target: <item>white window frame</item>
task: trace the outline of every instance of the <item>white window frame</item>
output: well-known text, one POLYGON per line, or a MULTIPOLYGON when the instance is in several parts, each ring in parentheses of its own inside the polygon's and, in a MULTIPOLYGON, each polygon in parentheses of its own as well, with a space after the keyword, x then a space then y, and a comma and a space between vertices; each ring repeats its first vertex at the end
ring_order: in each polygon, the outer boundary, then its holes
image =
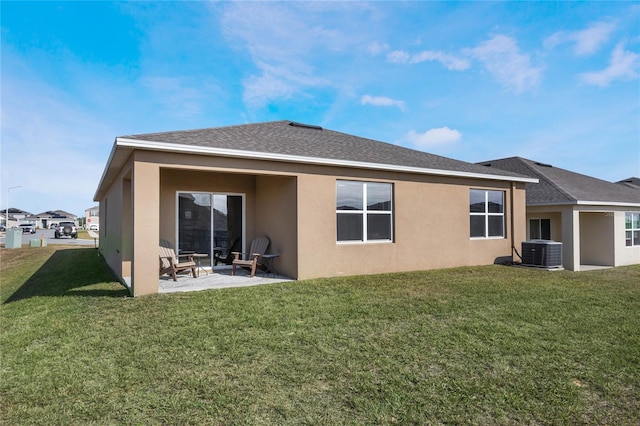
POLYGON ((469 211, 470 216, 484 216, 484 236, 471 236, 471 226, 469 220, 469 231, 470 239, 475 240, 498 239, 506 239, 506 217, 505 213, 506 207, 506 193, 502 190, 492 190, 486 189, 470 188, 469 195, 470 197, 471 191, 479 191, 484 192, 484 206, 485 204, 484 212, 473 212, 469 211), (502 213, 495 213, 489 212, 488 201, 490 192, 499 192, 502 196, 502 213), (489 217, 496 216, 502 217, 502 235, 498 236, 489 236, 489 217))
POLYGON ((533 234, 532 229, 532 223, 533 221, 537 221, 537 230, 540 237, 539 239, 543 239, 542 236, 542 221, 545 220, 549 221, 549 240, 551 240, 552 231, 551 230, 551 219, 549 218, 545 218, 542 217, 538 218, 530 218, 529 221, 529 239, 534 239, 532 235, 533 234))
POLYGON ((179 239, 179 200, 180 194, 202 194, 210 196, 211 208, 210 224, 211 236, 211 248, 210 248, 213 258, 214 248, 214 240, 213 236, 214 228, 214 219, 213 212, 214 195, 237 196, 241 197, 242 209, 242 239, 241 244, 242 248, 242 252, 246 252, 246 193, 240 193, 226 192, 204 191, 177 190, 175 193, 175 233, 176 249, 178 249, 179 239))
POLYGON ((640 216, 640 212, 625 212, 625 247, 632 248, 636 247, 640 247, 640 239, 634 239, 634 233, 640 231, 640 228, 634 228, 633 225, 634 219, 633 221, 633 216, 640 216), (631 232, 631 245, 626 245, 627 238, 626 235, 627 232, 631 232), (627 221, 627 216, 630 216, 631 220, 630 219, 631 227, 629 228, 626 227, 627 221))
POLYGON ((346 180, 336 180, 336 202, 337 200, 337 190, 339 182, 357 182, 363 184, 363 210, 338 210, 336 204, 336 244, 359 244, 386 243, 393 242, 394 234, 394 200, 394 184, 387 182, 357 181, 346 180), (337 214, 355 214, 363 216, 363 236, 362 240, 346 240, 344 241, 338 240, 337 223, 337 214), (367 188, 368 184, 382 184, 389 185, 391 189, 391 210, 368 210, 367 205, 368 205, 367 188), (369 240, 367 235, 368 225, 368 214, 378 214, 390 216, 390 239, 377 239, 369 240))

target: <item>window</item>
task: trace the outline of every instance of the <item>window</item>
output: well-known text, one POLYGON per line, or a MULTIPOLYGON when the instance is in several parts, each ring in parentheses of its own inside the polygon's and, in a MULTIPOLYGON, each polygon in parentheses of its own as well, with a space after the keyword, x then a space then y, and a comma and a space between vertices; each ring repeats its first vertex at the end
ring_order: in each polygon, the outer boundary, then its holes
POLYGON ((634 213, 627 212, 625 215, 625 230, 626 234, 625 236, 626 246, 640 246, 640 213, 634 213))
POLYGON ((392 241, 392 195, 393 191, 392 184, 367 182, 347 181, 337 181, 336 202, 337 230, 337 242, 344 242, 392 241))
POLYGON ((504 237, 504 191, 480 190, 470 189, 470 234, 471 238, 493 238, 504 237))
POLYGON ((551 240, 550 225, 550 219, 531 219, 530 222, 530 230, 529 228, 530 239, 551 240))

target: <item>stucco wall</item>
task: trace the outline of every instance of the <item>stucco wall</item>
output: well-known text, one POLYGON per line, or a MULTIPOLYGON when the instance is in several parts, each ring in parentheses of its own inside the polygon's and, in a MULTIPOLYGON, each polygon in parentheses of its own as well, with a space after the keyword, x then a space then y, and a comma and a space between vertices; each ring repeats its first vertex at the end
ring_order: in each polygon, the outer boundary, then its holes
POLYGON ((279 273, 290 277, 298 277, 298 254, 297 243, 298 231, 297 217, 298 213, 297 204, 297 181, 296 177, 271 176, 256 176, 256 221, 255 226, 257 235, 264 235, 270 237, 271 244, 266 252, 279 254, 279 258, 274 261, 274 265, 279 273))
POLYGON ((530 219, 549 219, 550 221, 551 240, 556 241, 562 241, 562 220, 560 212, 550 211, 547 209, 534 209, 536 208, 527 210, 526 221, 526 225, 527 229, 526 234, 527 236, 531 235, 530 232, 530 219))
MULTIPOLYGON (((487 186, 487 182, 474 182, 470 180, 407 176, 410 180, 400 180, 398 174, 368 173, 367 180, 394 183, 394 219, 395 229, 393 242, 367 243, 336 243, 336 178, 351 179, 361 174, 343 170, 343 176, 327 175, 303 175, 298 178, 299 222, 299 279, 334 276, 417 270, 493 263, 499 257, 511 256, 511 213, 509 207, 511 193, 509 183, 497 183, 493 186, 487 186), (494 239, 471 239, 469 228, 469 188, 504 190, 506 195, 506 238, 494 239)), ((516 198, 520 201, 514 212, 518 220, 515 238, 519 246, 524 236, 524 189, 515 189, 516 198)))
POLYGON ((634 246, 630 247, 626 246, 625 235, 625 211, 640 212, 640 209, 632 210, 628 209, 628 210, 615 212, 615 217, 614 217, 616 233, 615 236, 615 266, 631 265, 636 264, 640 264, 640 246, 634 246))
POLYGON ((282 254, 277 264, 280 272, 297 279, 414 270, 492 263, 498 258, 511 256, 512 243, 517 249, 526 235, 524 185, 496 181, 356 169, 184 154, 136 151, 133 156, 136 161, 135 167, 129 165, 107 191, 101 203, 101 219, 105 218, 108 236, 100 244, 111 267, 120 275, 129 258, 133 261, 132 279, 136 295, 156 292, 158 287, 157 266, 158 239, 163 238, 176 243, 176 195, 178 191, 245 194, 246 220, 245 238, 248 243, 258 235, 268 235, 273 242, 270 251, 282 254), (394 242, 341 244, 336 242, 336 179, 389 182, 394 184, 394 242), (502 189, 505 193, 505 238, 471 240, 469 228, 469 189, 502 189), (102 206, 107 199, 108 210, 103 215, 102 206), (132 200, 130 212, 124 199, 132 200))
POLYGON ((125 245, 122 238, 123 232, 123 226, 127 224, 123 219, 124 182, 126 177, 130 176, 131 165, 130 161, 121 171, 116 181, 111 185, 103 198, 99 200, 100 214, 100 241, 99 250, 106 262, 116 275, 124 282, 130 283, 130 268, 123 269, 123 248, 125 245))
POLYGON ((126 282, 130 284, 131 280, 133 252, 133 223, 132 202, 133 200, 131 176, 129 175, 122 180, 122 211, 120 236, 121 246, 122 270, 122 276, 127 278, 126 282))
POLYGON ((563 259, 565 269, 574 270, 580 270, 580 264, 591 264, 609 266, 618 266, 636 264, 640 264, 640 247, 625 247, 625 224, 624 219, 626 211, 639 211, 633 208, 617 206, 565 205, 567 206, 531 206, 527 208, 527 219, 548 217, 552 219, 551 223, 552 239, 563 242, 563 259), (577 249, 573 250, 574 245, 577 249))
POLYGON ((131 266, 131 283, 134 295, 141 295, 157 293, 159 286, 158 276, 159 264, 159 251, 158 244, 160 209, 160 170, 159 165, 153 162, 145 161, 145 153, 134 153, 135 160, 133 166, 132 181, 132 214, 133 255, 131 266))
POLYGON ((551 239, 563 243, 563 268, 570 270, 579 270, 580 260, 580 249, 579 214, 579 210, 574 210, 574 206, 569 205, 565 206, 531 206, 527 207, 527 228, 529 225, 529 219, 536 218, 551 218, 551 239))
POLYGON ((581 265, 591 265, 614 266, 614 217, 613 212, 580 212, 580 261, 581 265))

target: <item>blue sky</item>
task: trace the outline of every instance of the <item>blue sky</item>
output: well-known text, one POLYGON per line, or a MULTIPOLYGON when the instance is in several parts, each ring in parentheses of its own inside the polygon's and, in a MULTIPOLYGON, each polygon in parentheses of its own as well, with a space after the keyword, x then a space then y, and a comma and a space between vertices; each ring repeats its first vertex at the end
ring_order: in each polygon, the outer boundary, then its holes
POLYGON ((79 215, 95 204, 92 199, 116 136, 288 119, 472 162, 518 155, 610 181, 640 175, 640 2, 266 2, 1 2, 1 165, 0 209, 6 208, 7 187, 22 186, 9 192, 9 205, 35 213, 58 208, 79 215))

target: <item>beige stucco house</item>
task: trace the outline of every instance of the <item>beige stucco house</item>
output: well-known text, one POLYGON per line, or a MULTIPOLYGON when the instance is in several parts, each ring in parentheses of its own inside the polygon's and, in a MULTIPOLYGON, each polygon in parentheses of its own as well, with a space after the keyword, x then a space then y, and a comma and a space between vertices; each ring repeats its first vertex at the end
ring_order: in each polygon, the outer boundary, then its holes
POLYGON ((609 182, 546 164, 518 157, 511 157, 479 163, 489 168, 510 171, 539 179, 539 184, 526 184, 526 216, 527 238, 559 241, 563 243, 563 260, 565 269, 578 271, 590 266, 617 266, 640 264, 640 187, 609 182))
POLYGON ((85 210, 85 228, 91 230, 99 230, 99 206, 94 206, 85 210))
POLYGON ((194 130, 117 137, 94 198, 100 205, 100 250, 109 265, 136 296, 158 292, 158 239, 167 239, 180 251, 193 251, 204 254, 203 265, 217 267, 215 257, 225 257, 231 249, 247 250, 252 239, 265 235, 272 241, 267 252, 279 254, 276 264, 279 273, 295 279, 416 270, 492 263, 497 259, 512 256, 512 247, 518 247, 525 238, 525 185, 537 179, 304 124, 285 121, 194 130))

